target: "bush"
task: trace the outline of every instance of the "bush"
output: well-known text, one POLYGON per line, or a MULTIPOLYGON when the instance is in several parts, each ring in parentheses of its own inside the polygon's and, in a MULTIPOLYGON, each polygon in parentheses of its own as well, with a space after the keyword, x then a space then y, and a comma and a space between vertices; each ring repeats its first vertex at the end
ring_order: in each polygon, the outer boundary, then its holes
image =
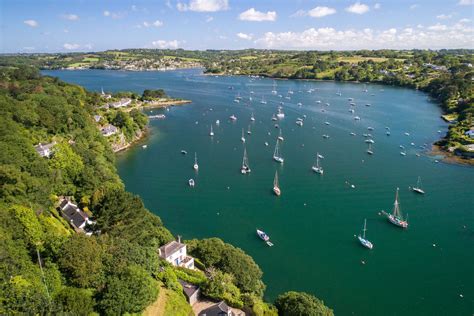
POLYGON ((291 291, 283 294, 279 296, 275 302, 275 305, 278 310, 279 315, 284 316, 333 316, 334 314, 332 310, 325 306, 323 302, 314 296, 310 294, 302 292, 297 292, 291 291))

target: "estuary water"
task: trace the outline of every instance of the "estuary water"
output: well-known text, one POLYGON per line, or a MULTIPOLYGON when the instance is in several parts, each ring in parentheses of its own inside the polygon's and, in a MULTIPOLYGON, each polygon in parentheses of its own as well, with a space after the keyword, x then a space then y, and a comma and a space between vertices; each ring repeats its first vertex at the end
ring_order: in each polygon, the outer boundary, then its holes
POLYGON ((370 84, 274 80, 258 78, 206 76, 198 69, 164 72, 131 72, 95 70, 42 72, 96 91, 131 90, 141 94, 144 89, 164 88, 169 95, 192 100, 192 104, 147 112, 151 114, 165 113, 166 120, 150 120, 151 134, 141 145, 147 143, 147 149, 138 146, 118 155, 117 167, 128 191, 141 195, 148 209, 160 216, 170 230, 186 239, 216 237, 243 249, 252 256, 262 269, 267 287, 265 298, 271 301, 280 293, 290 290, 305 291, 318 296, 339 315, 472 315, 474 298, 474 168, 441 163, 428 154, 429 146, 447 131, 447 126, 440 118, 440 107, 420 91, 370 84), (392 225, 380 214, 381 210, 391 211, 397 186, 400 190, 401 211, 409 219, 409 228, 404 230, 392 225), (284 140, 280 146, 285 162, 281 165, 271 159, 279 131, 274 124, 279 124, 284 140), (367 237, 374 245, 373 251, 363 248, 356 239, 363 226, 367 218, 367 237), (323 157, 324 176, 311 172, 318 151, 323 157), (251 175, 240 174, 244 145, 248 153, 251 175), (256 236, 256 228, 263 229, 270 237, 275 246, 269 247, 256 236), (282 196, 272 195, 273 176, 278 169, 282 196), (418 195, 410 190, 420 175, 426 195, 418 195), (364 134, 372 134, 374 155, 368 155, 364 134), (278 121, 271 120, 281 101, 285 118, 278 121), (193 170, 194 152, 198 156, 199 172, 193 170), (197 182, 193 189, 187 185, 191 177, 197 182), (302 127, 295 124, 297 118, 305 119, 302 127), (238 118, 234 123, 228 119, 233 113, 238 118), (245 129, 245 146, 240 140, 245 129), (215 137, 209 136, 212 123, 215 137), (271 93, 276 84, 277 95, 271 93), (253 112, 256 121, 249 121, 253 112), (240 103, 233 102, 240 95, 240 103))

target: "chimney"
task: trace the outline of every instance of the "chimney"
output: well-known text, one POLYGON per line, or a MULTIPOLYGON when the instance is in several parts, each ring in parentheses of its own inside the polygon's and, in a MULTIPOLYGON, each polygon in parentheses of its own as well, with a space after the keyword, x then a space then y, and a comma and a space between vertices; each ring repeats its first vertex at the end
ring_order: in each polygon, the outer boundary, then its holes
POLYGON ((178 243, 181 243, 181 236, 180 235, 176 236, 178 237, 178 243))

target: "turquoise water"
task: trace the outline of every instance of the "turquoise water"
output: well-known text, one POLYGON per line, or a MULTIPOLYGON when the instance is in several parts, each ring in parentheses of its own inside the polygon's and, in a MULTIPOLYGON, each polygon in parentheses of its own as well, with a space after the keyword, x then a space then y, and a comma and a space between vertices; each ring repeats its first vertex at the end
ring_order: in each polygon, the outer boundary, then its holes
POLYGON ((164 88, 170 95, 194 100, 192 104, 152 112, 166 114, 166 120, 151 120, 151 136, 146 140, 147 150, 137 146, 118 156, 117 167, 127 189, 140 195, 149 209, 159 215, 171 231, 188 239, 216 236, 243 249, 253 257, 263 270, 267 299, 272 300, 280 293, 290 290, 307 291, 321 298, 340 315, 472 315, 474 293, 473 252, 474 228, 474 168, 438 163, 419 146, 437 140, 448 128, 440 118, 440 109, 421 92, 400 88, 367 84, 368 93, 361 84, 327 82, 277 81, 277 89, 283 98, 271 94, 273 80, 242 77, 214 77, 201 75, 199 70, 164 72, 89 71, 50 71, 44 72, 97 91, 133 90, 140 93, 145 89, 164 88), (400 230, 378 214, 381 209, 391 210, 396 187, 400 188, 401 211, 409 214, 409 230, 400 230), (285 163, 280 165, 271 160, 278 131, 271 118, 281 100, 286 118, 279 122, 285 139, 281 147, 285 163), (250 124, 252 132, 246 143, 252 174, 240 175, 243 146, 240 140, 242 127, 247 129, 250 124), (371 252, 357 243, 355 236, 361 229, 367 217, 367 236, 375 245, 371 252), (324 176, 317 175, 310 170, 317 152, 323 155, 324 176), (266 230, 275 246, 269 249, 255 234, 256 227, 266 230), (279 171, 282 196, 277 199, 271 191, 275 170, 279 171), (425 196, 417 195, 409 190, 419 175, 422 179, 425 196), (374 156, 367 156, 363 133, 372 133, 374 156), (355 98, 355 114, 362 119, 356 122, 349 111, 349 97, 355 98), (194 151, 198 154, 199 172, 192 170, 194 151), (218 119, 221 125, 214 127, 215 137, 209 137, 210 125, 218 119), (306 115, 303 127, 297 127, 295 120, 306 115), (187 183, 189 178, 196 179, 196 188, 190 189, 187 183), (239 104, 232 101, 238 92, 243 98, 239 104), (407 156, 400 156, 400 145, 405 145, 407 156), (295 91, 290 100, 284 99, 289 89, 295 91), (247 105, 250 91, 254 91, 253 101, 247 105), (227 118, 234 113, 238 119, 233 123, 227 118), (391 136, 385 136, 385 126, 390 127, 391 136), (259 104, 263 94, 268 104, 259 104), (252 111, 257 121, 249 122, 252 111), (189 155, 181 155, 181 149, 187 150, 189 155), (345 182, 356 185, 353 190, 345 182))

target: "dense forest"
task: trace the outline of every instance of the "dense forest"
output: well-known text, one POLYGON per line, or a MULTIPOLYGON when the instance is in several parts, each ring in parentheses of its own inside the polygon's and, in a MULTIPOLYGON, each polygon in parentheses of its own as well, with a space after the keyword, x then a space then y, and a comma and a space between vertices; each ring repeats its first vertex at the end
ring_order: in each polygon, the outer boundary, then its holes
MULTIPOLYGON (((140 197, 126 192, 114 166, 114 155, 109 142, 102 135, 93 117, 99 104, 97 93, 92 93, 79 86, 65 83, 55 78, 41 76, 35 67, 20 65, 0 68, 0 257, 0 314, 57 315, 118 315, 130 313, 140 313, 155 300, 162 290, 172 294, 163 311, 167 315, 190 315, 191 309, 184 298, 179 280, 199 285, 204 295, 215 300, 224 300, 231 306, 242 308, 254 315, 333 315, 332 310, 316 297, 305 293, 289 292, 279 296, 274 305, 263 302, 265 286, 261 279, 263 273, 253 259, 241 250, 216 238, 187 241, 189 252, 194 257, 198 271, 173 267, 159 257, 157 249, 175 238, 158 217, 146 209, 140 197), (91 235, 76 232, 56 208, 62 196, 68 196, 93 220, 88 229, 91 235), (55 142, 51 157, 41 157, 35 149, 35 144, 55 142)), ((114 111, 107 119, 119 126, 121 120, 126 124, 144 125, 140 115, 131 113, 126 118, 114 111)), ((151 97, 160 96, 165 92, 151 92, 151 97)))

